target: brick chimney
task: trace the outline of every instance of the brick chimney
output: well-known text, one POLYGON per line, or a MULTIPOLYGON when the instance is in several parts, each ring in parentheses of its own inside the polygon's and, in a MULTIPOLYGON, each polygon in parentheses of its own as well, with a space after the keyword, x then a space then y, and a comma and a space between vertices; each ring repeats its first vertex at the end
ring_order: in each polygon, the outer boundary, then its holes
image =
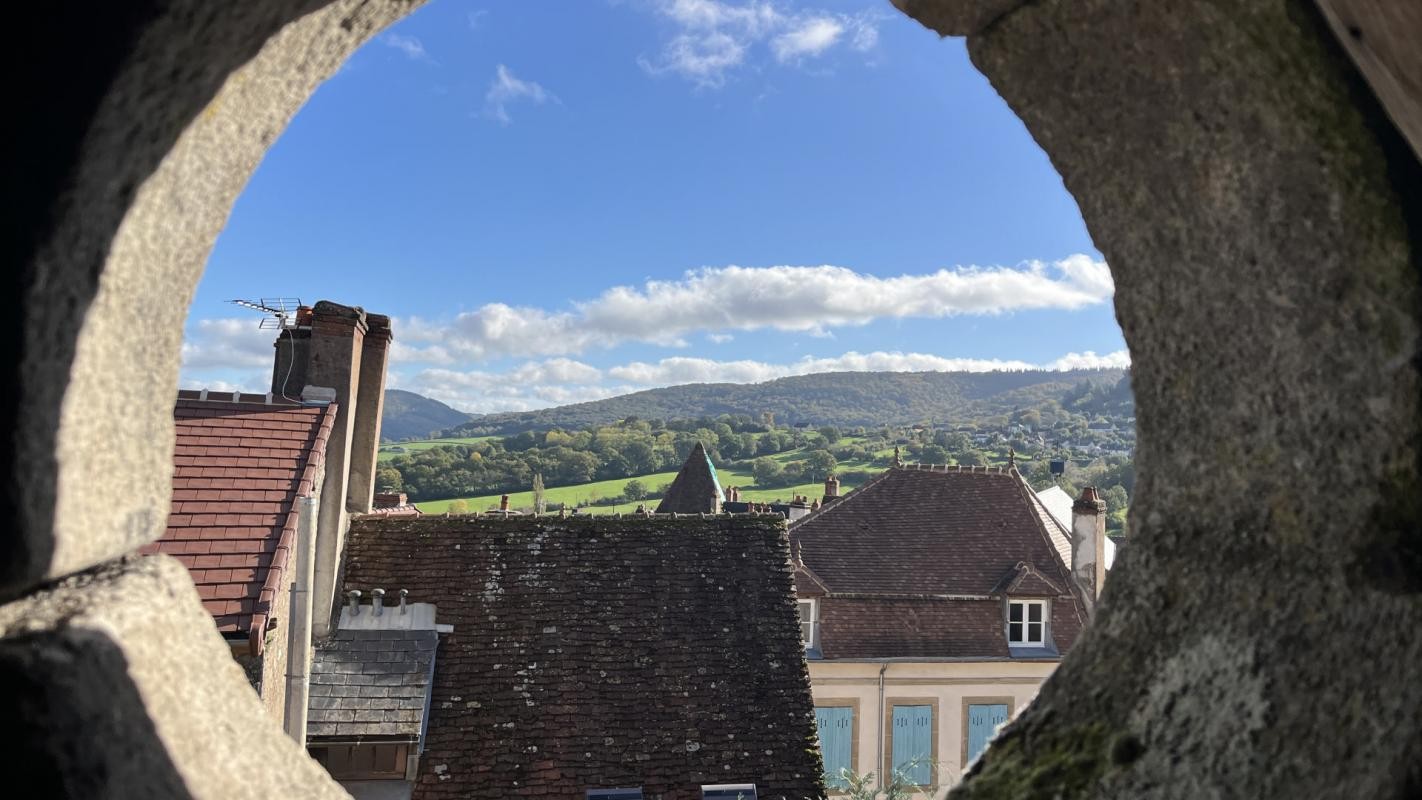
POLYGON ((825 479, 823 504, 827 504, 839 498, 840 482, 835 474, 831 474, 825 479))
POLYGON ((505 494, 501 496, 499 510, 502 512, 508 512, 510 509, 510 499, 509 495, 505 494))
POLYGON ((353 513, 365 513, 371 510, 375 483, 389 346, 393 338, 389 316, 370 314, 366 317, 368 328, 363 338, 359 363, 358 390, 354 410, 349 478, 346 500, 347 510, 353 513))
POLYGON ((1088 612, 1094 611, 1094 604, 1101 591, 1105 577, 1105 513, 1106 505, 1096 487, 1086 487, 1072 506, 1072 576, 1086 597, 1088 612))
POLYGON ((341 559, 348 513, 368 513, 372 507, 388 349, 392 338, 389 317, 367 314, 363 309, 322 300, 311 307, 298 307, 294 327, 281 332, 275 344, 272 383, 273 396, 308 402, 335 402, 337 409, 335 423, 328 439, 317 536, 313 594, 313 626, 318 637, 328 635, 332 617, 337 569, 341 559))

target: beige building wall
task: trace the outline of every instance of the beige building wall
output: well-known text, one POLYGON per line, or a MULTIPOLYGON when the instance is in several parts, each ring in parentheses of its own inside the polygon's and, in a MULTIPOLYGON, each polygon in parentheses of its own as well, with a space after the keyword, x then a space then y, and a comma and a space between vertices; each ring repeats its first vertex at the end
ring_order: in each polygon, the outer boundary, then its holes
POLYGON ((933 707, 935 775, 939 788, 934 797, 942 797, 966 768, 966 710, 969 703, 1007 703, 1012 716, 1035 696, 1042 683, 1057 666, 1059 662, 974 661, 970 662, 851 661, 812 661, 808 662, 815 706, 850 706, 855 709, 852 736, 852 771, 862 774, 869 772, 879 775, 892 768, 888 716, 893 705, 929 705, 933 707), (881 705, 880 688, 881 667, 883 671, 883 699, 881 705))

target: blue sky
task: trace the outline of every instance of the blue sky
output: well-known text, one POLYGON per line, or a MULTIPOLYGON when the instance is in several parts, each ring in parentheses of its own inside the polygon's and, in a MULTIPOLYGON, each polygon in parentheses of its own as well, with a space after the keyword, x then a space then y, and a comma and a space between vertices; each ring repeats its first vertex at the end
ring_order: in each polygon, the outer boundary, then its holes
POLYGON ((434 0, 357 52, 315 95, 273 147, 237 203, 208 263, 186 330, 183 386, 266 390, 272 336, 227 299, 281 296, 335 300, 393 316, 396 340, 390 383, 478 412, 535 408, 683 382, 763 380, 796 373, 848 369, 974 369, 1126 363, 1107 271, 1059 177, 1013 113, 969 63, 962 40, 942 40, 879 0, 588 0, 576 3, 434 0))

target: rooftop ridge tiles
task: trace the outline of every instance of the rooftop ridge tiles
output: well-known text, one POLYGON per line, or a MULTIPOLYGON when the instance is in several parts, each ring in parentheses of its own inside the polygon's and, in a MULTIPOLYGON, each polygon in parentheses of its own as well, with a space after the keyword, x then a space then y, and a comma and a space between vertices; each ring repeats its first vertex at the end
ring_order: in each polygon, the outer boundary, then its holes
MULTIPOLYGON (((324 465, 324 455, 338 408, 336 402, 325 405, 324 413, 314 435, 310 449, 305 452, 305 465, 288 494, 291 495, 290 508, 287 513, 271 563, 259 592, 259 598, 270 596, 274 599, 280 590, 299 520, 299 505, 294 499, 310 494, 301 494, 301 486, 315 486, 316 471, 324 465)), ((254 609, 248 632, 249 652, 254 656, 260 656, 264 648, 265 633, 273 600, 264 601, 259 600, 258 607, 254 609)))

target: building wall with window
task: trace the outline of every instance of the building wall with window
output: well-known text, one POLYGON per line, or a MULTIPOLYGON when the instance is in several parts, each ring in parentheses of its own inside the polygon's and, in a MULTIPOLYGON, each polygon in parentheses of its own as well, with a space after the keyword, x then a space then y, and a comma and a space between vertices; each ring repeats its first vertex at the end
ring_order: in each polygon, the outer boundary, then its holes
POLYGON ((896 768, 938 787, 937 797, 955 783, 997 728, 1033 698, 1043 682, 1057 666, 1058 661, 811 661, 809 665, 821 745, 827 771, 832 775, 842 766, 857 774, 883 774, 896 768))
POLYGON ((810 676, 820 747, 830 785, 836 785, 841 768, 858 775, 899 774, 922 789, 917 796, 942 797, 1006 722, 1029 702, 1080 634, 1088 618, 1085 590, 1073 580, 1071 533, 1052 517, 1015 469, 950 469, 909 466, 892 468, 860 488, 790 526, 801 634, 810 676))

